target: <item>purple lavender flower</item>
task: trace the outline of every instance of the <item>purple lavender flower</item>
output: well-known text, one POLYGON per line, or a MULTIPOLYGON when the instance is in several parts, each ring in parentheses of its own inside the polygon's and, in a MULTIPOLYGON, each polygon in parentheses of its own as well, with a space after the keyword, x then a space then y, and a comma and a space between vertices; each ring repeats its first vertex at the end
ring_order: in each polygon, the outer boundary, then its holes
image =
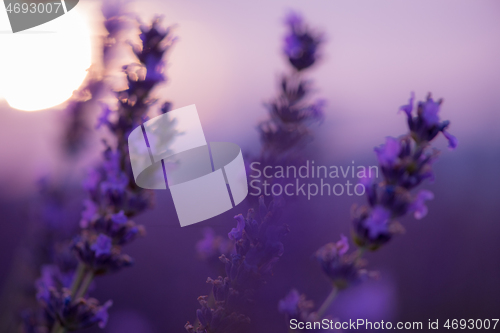
MULTIPOLYGON (((342 236, 339 242, 326 244, 317 251, 316 256, 325 274, 332 282, 334 287, 317 312, 310 317, 316 320, 321 320, 335 298, 337 291, 343 289, 352 284, 363 280, 375 273, 368 273, 363 267, 365 263, 362 257, 366 249, 375 250, 390 241, 393 235, 401 231, 403 227, 394 219, 413 213, 416 219, 423 218, 427 213, 425 201, 433 199, 434 195, 430 191, 424 190, 419 191, 415 196, 410 192, 425 179, 433 179, 432 164, 438 155, 436 151, 429 151, 429 142, 435 138, 439 132, 443 133, 448 140, 451 148, 455 148, 458 141, 444 130, 450 125, 448 121, 440 123, 438 113, 442 101, 434 102, 429 95, 425 102, 420 102, 416 118, 412 116, 414 94, 412 94, 409 104, 404 106, 400 109, 407 114, 410 134, 397 138, 387 137, 386 143, 374 149, 385 180, 377 185, 371 178, 362 178, 360 183, 365 187, 368 199, 368 205, 353 210, 352 227, 352 237, 355 244, 359 247, 357 251, 351 254, 347 254, 349 248, 346 237, 342 236)), ((300 299, 297 291, 293 290, 279 304, 280 311, 286 313, 288 317, 297 317, 300 299)))
POLYGON ((439 154, 437 150, 429 150, 426 146, 422 146, 418 149, 411 136, 407 135, 399 138, 387 138, 386 144, 380 146, 374 149, 377 155, 382 173, 389 186, 400 186, 408 190, 415 188, 426 179, 433 180, 434 176, 432 169, 432 165, 439 154))
POLYGON ((358 246, 367 247, 371 249, 375 249, 389 241, 392 237, 392 233, 390 229, 390 222, 391 212, 382 206, 376 206, 372 211, 366 209, 366 208, 359 210, 353 218, 353 237, 354 241, 358 246))
POLYGON ((356 245, 374 250, 391 240, 393 234, 401 230, 401 225, 393 219, 413 213, 416 219, 423 218, 427 213, 425 201, 433 199, 433 193, 422 189, 416 196, 410 192, 427 179, 434 180, 432 165, 437 158, 439 151, 429 149, 429 142, 435 138, 439 132, 443 132, 451 147, 456 147, 456 139, 444 130, 449 126, 449 121, 441 122, 438 115, 442 100, 435 102, 429 94, 426 101, 418 103, 417 117, 412 117, 414 98, 413 93, 408 104, 399 109, 407 114, 410 134, 397 138, 387 138, 386 143, 375 149, 384 179, 381 184, 370 184, 368 180, 363 180, 368 195, 369 207, 362 207, 356 210, 353 219, 353 237, 356 245))
POLYGON ((352 256, 346 255, 349 247, 346 237, 342 235, 341 240, 335 243, 330 243, 325 245, 318 250, 316 254, 316 257, 325 274, 330 278, 334 286, 339 289, 343 289, 352 284, 358 283, 365 275, 358 262, 352 256))
POLYGON ((102 234, 97 235, 88 233, 83 233, 75 239, 73 247, 80 261, 85 264, 88 269, 90 269, 93 275, 102 275, 119 271, 123 268, 131 266, 133 262, 132 258, 125 254, 122 254, 119 247, 113 246, 111 238, 102 234))
POLYGON ((314 304, 312 301, 306 299, 306 295, 301 295, 296 289, 292 289, 285 297, 284 299, 280 300, 278 305, 278 309, 280 313, 284 313, 288 319, 296 319, 300 321, 311 321, 315 320, 316 316, 312 311, 314 304))
POLYGON ((99 235, 96 240, 90 247, 91 250, 95 252, 95 257, 100 257, 104 255, 110 255, 111 253, 112 246, 112 242, 111 238, 107 237, 106 235, 100 234, 99 235))
POLYGON ((278 97, 265 105, 269 112, 270 119, 259 124, 259 128, 262 145, 262 151, 259 160, 267 164, 271 164, 296 159, 296 153, 313 139, 309 126, 322 120, 326 102, 321 99, 311 102, 309 97, 312 92, 312 82, 301 77, 301 71, 313 65, 318 57, 318 48, 323 42, 323 38, 318 34, 312 32, 305 24, 301 16, 293 11, 287 17, 285 21, 289 31, 285 39, 285 46, 283 50, 291 65, 291 74, 282 76, 280 84, 280 93, 278 97))
POLYGON ((299 293, 296 289, 292 289, 286 296, 284 299, 280 300, 279 304, 278 305, 278 309, 281 313, 285 313, 291 317, 293 317, 297 315, 299 311, 300 294, 299 293))
POLYGON ((243 232, 246 223, 244 218, 242 214, 240 214, 234 217, 237 221, 237 227, 232 229, 229 233, 228 235, 229 239, 233 240, 234 241, 238 241, 242 238, 243 234, 243 232))
POLYGON ((288 231, 287 226, 279 222, 283 205, 282 199, 277 197, 266 207, 263 196, 259 199, 260 205, 257 217, 253 209, 249 210, 246 218, 240 215, 236 216, 237 226, 228 236, 236 241, 235 246, 237 252, 228 257, 222 255, 220 259, 225 264, 226 276, 214 280, 210 278, 206 281, 212 285, 212 291, 215 302, 215 306, 208 306, 205 296, 199 298, 201 308, 197 312, 199 324, 196 328, 188 322, 185 327, 188 332, 243 332, 249 319, 235 311, 251 299, 254 290, 262 284, 271 273, 274 265, 279 259, 283 253, 283 245, 280 240, 288 231))
MULTIPOLYGON (((80 225, 82 230, 74 239, 71 246, 79 262, 76 272, 72 271, 70 279, 64 280, 61 271, 54 270, 51 277, 44 273, 38 284, 38 300, 46 312, 48 318, 37 326, 45 328, 45 332, 61 333, 67 331, 79 330, 96 324, 103 329, 108 319, 107 309, 111 306, 111 300, 102 305, 96 300, 88 297, 88 291, 95 276, 116 272, 132 264, 132 259, 122 252, 122 247, 144 234, 144 228, 136 224, 130 219, 152 206, 151 192, 139 188, 134 184, 127 148, 127 137, 131 130, 140 125, 150 107, 156 101, 150 94, 154 87, 165 80, 162 58, 172 42, 169 30, 160 31, 159 20, 155 19, 151 27, 141 26, 141 46, 133 49, 141 63, 125 67, 129 88, 116 94, 119 101, 118 109, 112 112, 106 105, 98 125, 104 125, 115 135, 112 144, 106 143, 102 163, 91 171, 83 186, 88 191, 89 197, 85 202, 80 225), (111 113, 116 113, 116 117, 110 117, 111 113), (142 70, 145 74, 140 76, 142 70)), ((120 11, 113 7, 103 6, 105 18, 115 17, 114 22, 107 22, 110 42, 121 27, 116 25, 121 21, 117 16, 120 11)), ((169 108, 166 103, 162 109, 169 108)))
POLYGON ((285 42, 283 50, 289 61, 296 70, 299 71, 309 68, 318 60, 318 49, 324 38, 319 34, 312 31, 306 26, 301 16, 295 12, 290 12, 285 21, 289 29, 289 31, 285 38, 285 42))
POLYGON ((414 217, 417 219, 421 219, 427 215, 428 210, 426 206, 425 205, 425 201, 434 199, 434 194, 431 192, 427 190, 421 190, 413 201, 410 208, 410 211, 414 212, 414 217))
POLYGON ((312 136, 309 129, 310 125, 323 119, 323 111, 326 104, 324 100, 318 100, 313 102, 307 101, 311 91, 310 82, 293 75, 289 77, 285 76, 282 79, 280 96, 266 105, 270 113, 271 119, 260 123, 259 127, 261 139, 263 146, 262 161, 278 160, 287 156, 302 147, 311 140, 312 136))
POLYGON ((216 301, 214 306, 209 306, 208 297, 206 296, 200 296, 198 300, 200 304, 201 308, 197 310, 197 317, 199 324, 197 328, 196 328, 188 322, 185 326, 186 331, 190 333, 209 333, 207 332, 242 333, 247 332, 247 328, 250 321, 249 318, 241 314, 237 314, 236 312, 227 313, 227 312, 224 306, 224 302, 220 302, 216 301))
POLYGON ((95 298, 80 298, 77 300, 73 300, 68 289, 64 289, 61 293, 54 288, 50 288, 44 292, 39 292, 39 294, 44 296, 39 297, 39 301, 44 307, 48 314, 54 318, 57 318, 59 323, 68 330, 73 331, 84 329, 92 326, 96 324, 102 329, 106 326, 108 318, 108 309, 112 306, 112 301, 108 301, 101 306, 95 298))
POLYGON ((422 101, 418 103, 417 114, 414 118, 413 114, 412 116, 414 99, 414 94, 412 93, 408 105, 401 106, 400 110, 406 112, 408 119, 408 124, 413 138, 417 143, 423 145, 431 141, 441 132, 442 132, 449 142, 449 149, 455 149, 458 145, 458 140, 452 135, 446 131, 450 123, 449 121, 440 122, 439 113, 443 100, 434 101, 430 93, 428 95, 426 101, 422 101))
POLYGON ((380 166, 386 166, 390 167, 390 166, 394 165, 397 160, 398 159, 402 149, 401 144, 399 140, 391 137, 386 137, 386 143, 375 149, 380 166))

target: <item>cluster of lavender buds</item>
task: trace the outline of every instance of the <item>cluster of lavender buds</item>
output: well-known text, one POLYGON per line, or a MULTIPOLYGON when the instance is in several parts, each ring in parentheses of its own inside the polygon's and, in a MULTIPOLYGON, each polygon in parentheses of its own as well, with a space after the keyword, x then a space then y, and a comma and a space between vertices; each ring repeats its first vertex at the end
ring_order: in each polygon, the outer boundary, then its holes
MULTIPOLYGON (((212 295, 199 297, 201 308, 197 310, 197 322, 193 325, 189 322, 184 326, 189 333, 220 333, 245 332, 248 328, 249 318, 242 314, 256 289, 265 282, 270 275, 274 266, 284 252, 282 237, 288 233, 288 226, 279 222, 284 203, 282 197, 275 197, 267 207, 263 197, 259 197, 258 214, 251 208, 245 218, 241 214, 236 216, 237 226, 230 231, 227 240, 219 236, 210 228, 205 229, 203 239, 198 242, 196 247, 199 257, 214 262, 216 257, 225 264, 225 271, 216 279, 209 278, 207 282, 212 285, 212 295)), ((309 127, 312 123, 322 121, 325 102, 321 99, 310 103, 309 96, 312 90, 310 81, 303 78, 302 73, 317 62, 319 49, 324 37, 308 28, 299 14, 291 12, 285 20, 288 31, 284 41, 283 52, 291 66, 291 74, 283 75, 280 84, 280 93, 278 97, 266 105, 270 115, 270 119, 259 124, 259 129, 262 145, 261 153, 257 161, 267 164, 289 161, 297 157, 297 153, 312 137, 309 127)))
POLYGON ((33 320, 33 311, 26 309, 36 306, 34 282, 39 276, 43 265, 49 262, 68 263, 61 270, 72 274, 77 266, 77 261, 72 252, 68 250, 69 242, 66 240, 78 231, 78 220, 74 218, 73 208, 83 191, 80 185, 79 172, 75 172, 82 153, 89 145, 89 138, 95 134, 91 131, 96 111, 99 107, 99 100, 111 94, 108 84, 108 76, 116 59, 112 51, 117 51, 119 42, 127 27, 131 27, 132 19, 127 13, 122 0, 108 0, 103 3, 102 11, 107 34, 103 39, 102 48, 103 55, 102 64, 93 64, 89 69, 84 83, 68 102, 62 115, 63 125, 61 140, 61 157, 69 161, 57 176, 45 176, 38 182, 40 198, 36 200, 36 217, 32 219, 24 243, 21 247, 24 254, 15 264, 10 273, 10 285, 5 302, 9 309, 0 322, 0 331, 13 331, 18 319, 17 312, 22 309, 23 316, 29 327, 44 320, 33 320))
POLYGON ((99 99, 105 98, 109 90, 106 76, 109 75, 112 65, 115 60, 115 54, 118 50, 119 41, 127 29, 133 27, 131 16, 126 10, 125 2, 121 0, 108 0, 103 3, 101 10, 104 18, 104 23, 107 33, 103 40, 102 51, 102 74, 94 67, 98 67, 94 65, 90 68, 85 84, 75 93, 65 109, 66 114, 65 125, 63 136, 63 149, 67 154, 76 156, 81 150, 87 146, 87 138, 91 133, 91 121, 90 117, 94 116, 93 112, 98 106, 99 99))
POLYGON ((279 312, 286 314, 288 320, 292 319, 296 319, 299 321, 312 321, 316 320, 315 315, 312 311, 314 307, 314 303, 310 300, 307 300, 306 296, 302 294, 302 296, 296 289, 292 289, 285 297, 285 298, 279 301, 278 308, 279 312))
MULTIPOLYGON (((316 64, 319 57, 319 49, 324 40, 323 36, 308 27, 301 16, 295 12, 290 12, 285 19, 285 23, 288 30, 285 37, 282 51, 291 66, 290 74, 282 76, 280 83, 280 91, 278 96, 273 100, 265 105, 269 112, 269 119, 258 124, 258 128, 262 145, 260 156, 251 160, 267 165, 290 162, 296 159, 299 151, 312 139, 310 125, 323 120, 323 110, 325 106, 325 101, 321 99, 312 102, 308 99, 312 92, 312 82, 303 78, 302 73, 316 64)), ((212 262, 218 262, 217 258, 222 254, 227 255, 234 251, 234 244, 216 235, 212 228, 205 228, 204 233, 204 238, 197 243, 196 248, 199 258, 212 262)))
POLYGON ((309 128, 311 124, 322 120, 325 101, 320 99, 315 101, 310 101, 309 97, 312 91, 312 82, 303 78, 303 72, 316 64, 319 57, 319 49, 323 41, 323 36, 309 28, 298 13, 292 12, 285 19, 288 30, 284 43, 283 52, 291 66, 290 73, 282 75, 280 82, 280 94, 266 105, 270 115, 270 119, 260 123, 259 128, 262 145, 262 150, 260 158, 261 162, 271 163, 281 161, 285 161, 294 157, 294 152, 309 142, 312 136, 309 128))
POLYGON ((363 182, 368 198, 369 206, 365 206, 355 210, 353 218, 353 239, 358 246, 374 250, 389 241, 402 227, 395 220, 411 213, 418 219, 422 218, 428 213, 424 202, 433 198, 433 193, 427 190, 421 190, 415 194, 411 192, 426 179, 434 180, 432 165, 438 157, 439 151, 435 149, 431 149, 429 144, 441 131, 447 139, 451 149, 455 149, 458 143, 456 138, 446 131, 450 121, 440 121, 438 113, 443 100, 434 101, 429 93, 427 100, 418 103, 416 115, 413 115, 414 97, 412 93, 409 104, 400 108, 406 113, 410 132, 406 135, 397 138, 387 137, 386 143, 374 149, 377 157, 384 180, 381 184, 374 184, 370 178, 365 178, 363 182))
MULTIPOLYGON (((128 85, 126 90, 116 92, 118 104, 114 112, 107 105, 103 105, 103 114, 99 117, 98 126, 106 126, 113 134, 114 142, 105 144, 102 163, 89 172, 83 186, 88 193, 88 197, 85 201, 80 223, 81 230, 66 249, 67 256, 63 256, 52 265, 44 267, 41 278, 37 282, 37 298, 43 309, 41 314, 27 317, 24 332, 50 332, 55 333, 78 330, 98 324, 102 329, 106 324, 108 316, 107 311, 111 305, 111 301, 101 304, 95 299, 88 297, 89 289, 93 284, 94 277, 118 271, 132 264, 132 259, 121 251, 123 247, 146 233, 144 228, 130 220, 152 206, 152 192, 141 189, 135 185, 128 155, 127 138, 131 131, 142 124, 150 107, 158 101, 151 96, 152 90, 159 84, 165 81, 163 57, 173 43, 170 30, 160 28, 160 19, 155 19, 151 27, 141 25, 141 46, 132 48, 139 62, 124 67, 128 85)), ((112 8, 107 6, 103 8, 106 19, 106 26, 111 36, 120 26, 121 18, 113 15, 112 8)), ((166 113, 170 108, 170 103, 165 103, 161 110, 166 113)))
POLYGON ((275 264, 283 254, 284 249, 281 241, 282 237, 288 233, 288 227, 279 221, 283 210, 283 202, 281 198, 276 196, 267 207, 264 201, 264 197, 260 197, 258 211, 249 210, 246 218, 240 214, 235 217, 237 224, 227 235, 235 243, 235 253, 228 257, 223 255, 219 258, 225 265, 225 277, 219 276, 216 280, 208 278, 207 283, 212 284, 212 294, 208 296, 202 296, 198 298, 201 308, 197 310, 197 323, 193 326, 189 322, 184 326, 189 333, 236 333, 245 332, 249 322, 249 318, 242 314, 247 304, 251 301, 255 290, 266 281, 271 274, 275 264))
POLYGON ((458 143, 457 139, 446 131, 450 121, 440 121, 439 112, 442 100, 434 101, 429 93, 426 100, 418 103, 416 115, 413 110, 414 98, 413 93, 408 104, 399 109, 407 114, 409 133, 398 138, 387 137, 386 143, 374 149, 383 175, 383 181, 377 184, 371 178, 363 178, 362 183, 365 187, 368 199, 368 205, 354 208, 352 220, 352 238, 358 250, 348 255, 349 246, 347 237, 343 236, 339 242, 326 244, 317 251, 316 257, 323 271, 333 285, 332 291, 317 312, 311 313, 309 307, 305 312, 302 299, 298 295, 298 291, 293 291, 279 303, 279 310, 290 318, 299 318, 303 320, 310 318, 321 320, 339 290, 360 282, 373 275, 364 268, 366 262, 362 257, 366 250, 374 251, 391 240, 393 236, 404 229, 397 219, 412 213, 417 220, 423 218, 428 213, 424 202, 433 198, 433 193, 427 190, 421 190, 414 195, 412 191, 425 180, 435 180, 431 165, 436 161, 439 151, 430 147, 430 143, 441 131, 448 141, 450 149, 455 149, 458 143))

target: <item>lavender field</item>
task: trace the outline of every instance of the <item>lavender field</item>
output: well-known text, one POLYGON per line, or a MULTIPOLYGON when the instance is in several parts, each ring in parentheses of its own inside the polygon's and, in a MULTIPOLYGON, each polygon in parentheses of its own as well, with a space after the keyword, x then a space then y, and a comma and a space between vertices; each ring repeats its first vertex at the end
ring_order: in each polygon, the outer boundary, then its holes
MULTIPOLYGON (((44 333, 81 332, 137 333, 176 332, 203 333, 373 331, 387 330, 430 331, 446 332, 455 321, 457 329, 493 329, 500 305, 500 222, 500 174, 500 63, 499 20, 500 4, 493 0, 469 1, 270 1, 238 2, 222 0, 210 1, 82 1, 66 18, 18 34, 0 33, 0 46, 10 51, 0 56, 0 266, 0 332, 44 333), (195 103, 207 141, 236 143, 242 149, 249 194, 241 204, 205 221, 182 227, 171 191, 140 188, 130 160, 129 134, 141 125, 146 140, 145 122, 195 103), (364 323, 355 329, 349 322, 364 323)), ((162 160, 165 182, 176 165, 162 160)), ((8 30, 7 15, 0 17, 0 31, 8 30)), ((189 209, 199 210, 205 203, 193 200, 189 209)), ((173 128, 159 128, 168 135, 173 128)))

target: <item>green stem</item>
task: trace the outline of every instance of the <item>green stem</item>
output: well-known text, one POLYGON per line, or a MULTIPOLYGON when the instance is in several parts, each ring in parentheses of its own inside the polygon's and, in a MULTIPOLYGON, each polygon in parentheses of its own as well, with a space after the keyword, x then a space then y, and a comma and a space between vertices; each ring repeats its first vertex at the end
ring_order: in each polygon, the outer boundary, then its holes
MULTIPOLYGON (((85 275, 86 267, 83 263, 79 263, 72 282, 71 289, 71 298, 74 299, 81 297, 82 296, 75 297, 75 295, 79 289, 82 290, 80 285, 81 285, 84 275, 85 275)), ((51 333, 64 333, 66 332, 66 328, 62 327, 59 321, 56 321, 51 331, 51 333)), ((87 277, 94 274, 90 273, 85 276, 87 277)), ((87 288, 88 288, 88 284, 86 288, 83 292, 84 293, 85 293, 87 288)), ((89 284, 93 280, 90 280, 89 284)), ((80 292, 77 293, 80 294, 80 292)))
POLYGON ((82 281, 83 277, 85 273, 85 264, 81 263, 79 263, 76 273, 71 286, 71 296, 73 299, 82 281))
POLYGON ((94 277, 94 273, 91 271, 89 271, 85 276, 81 285, 78 291, 75 296, 75 300, 80 298, 84 296, 86 293, 94 277))
POLYGON ((52 331, 51 329, 51 333, 66 333, 66 328, 62 327, 58 321, 56 321, 56 323, 54 325, 52 331))
POLYGON ((317 316, 318 320, 321 320, 333 301, 336 297, 338 292, 338 289, 334 286, 332 290, 321 306, 317 313, 317 316))
POLYGON ((356 257, 356 261, 357 260, 361 259, 366 251, 366 247, 360 247, 358 250, 356 257))

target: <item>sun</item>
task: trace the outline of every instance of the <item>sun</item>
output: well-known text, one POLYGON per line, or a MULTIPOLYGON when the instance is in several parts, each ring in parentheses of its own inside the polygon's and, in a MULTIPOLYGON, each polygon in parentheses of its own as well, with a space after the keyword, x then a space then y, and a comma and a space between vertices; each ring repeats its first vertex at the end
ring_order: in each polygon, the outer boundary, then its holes
POLYGON ((69 99, 82 83, 91 64, 91 41, 90 30, 84 17, 76 8, 59 18, 32 29, 14 34, 0 31, 0 43, 1 47, 0 58, 0 97, 4 98, 12 108, 25 111, 35 111, 50 108, 58 105, 69 99))

